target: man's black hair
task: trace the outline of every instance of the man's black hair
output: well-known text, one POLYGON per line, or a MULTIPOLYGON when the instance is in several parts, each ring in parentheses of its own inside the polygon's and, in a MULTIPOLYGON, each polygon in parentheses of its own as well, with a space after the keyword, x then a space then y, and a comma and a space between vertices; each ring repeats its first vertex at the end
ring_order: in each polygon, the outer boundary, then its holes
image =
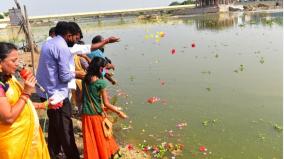
POLYGON ((70 24, 76 29, 77 33, 80 33, 80 39, 84 38, 83 37, 83 36, 80 26, 75 22, 69 22, 69 24, 70 24))
POLYGON ((65 21, 59 21, 56 26, 55 29, 55 34, 58 35, 62 35, 62 36, 67 34, 69 33, 73 35, 77 34, 78 32, 76 28, 72 25, 69 25, 71 24, 65 21))

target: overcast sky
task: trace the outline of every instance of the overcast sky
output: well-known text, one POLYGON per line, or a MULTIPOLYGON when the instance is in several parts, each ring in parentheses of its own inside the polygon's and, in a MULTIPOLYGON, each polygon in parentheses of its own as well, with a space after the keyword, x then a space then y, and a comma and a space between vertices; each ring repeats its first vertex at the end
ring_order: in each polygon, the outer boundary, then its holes
MULTIPOLYGON (((33 16, 42 15, 69 13, 84 12, 99 11, 103 11, 123 9, 144 8, 151 7, 168 6, 171 2, 176 1, 181 2, 184 0, 17 0, 22 5, 26 5, 28 11, 28 15, 33 16)), ((6 12, 10 8, 15 7, 14 0, 0 0, 0 12, 6 12)))

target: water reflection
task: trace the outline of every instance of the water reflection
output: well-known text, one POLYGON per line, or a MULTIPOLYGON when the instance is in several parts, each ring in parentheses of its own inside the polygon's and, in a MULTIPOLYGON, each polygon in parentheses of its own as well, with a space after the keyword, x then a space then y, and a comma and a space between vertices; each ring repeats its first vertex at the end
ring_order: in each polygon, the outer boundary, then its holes
MULTIPOLYGON (((126 17, 121 16, 120 18, 102 18, 97 17, 86 19, 77 19, 81 27, 86 29, 85 32, 93 32, 98 29, 119 28, 126 28, 134 26, 142 25, 155 24, 170 24, 168 25, 184 24, 192 26, 193 24, 197 30, 204 30, 219 31, 231 28, 232 27, 244 27, 247 25, 261 25, 271 27, 272 25, 276 25, 283 26, 283 11, 274 11, 272 12, 246 12, 224 13, 217 13, 201 15, 178 17, 161 16, 157 15, 152 16, 126 17)), ((0 40, 9 41, 13 42, 17 44, 24 40, 24 35, 18 34, 17 28, 8 28, 0 30, 0 34, 4 34, 9 36, 4 36, 0 37, 0 40)), ((35 41, 40 43, 46 39, 47 33, 48 28, 53 25, 48 26, 32 26, 33 31, 35 35, 35 41)))
POLYGON ((211 15, 207 16, 199 17, 194 18, 195 23, 197 30, 207 30, 205 29, 214 30, 222 30, 233 26, 237 23, 238 19, 235 15, 229 14, 219 14, 215 15, 211 15))
POLYGON ((190 18, 182 18, 183 23, 189 25, 195 24, 197 30, 223 30, 232 27, 237 26, 237 25, 241 27, 248 24, 251 25, 255 24, 256 25, 272 26, 274 24, 279 25, 283 25, 283 12, 277 12, 267 13, 263 12, 255 13, 249 12, 247 13, 229 13, 211 14, 204 16, 197 16, 190 18))
POLYGON ((133 25, 142 24, 173 24, 171 25, 182 23, 188 25, 195 25, 197 30, 222 30, 230 28, 230 27, 239 26, 241 27, 245 25, 258 25, 271 26, 275 24, 280 26, 283 25, 283 11, 279 12, 249 12, 227 13, 223 13, 202 15, 182 17, 178 17, 158 16, 159 15, 151 16, 139 16, 138 18, 132 17, 121 17, 118 19, 111 19, 102 20, 97 23, 92 23, 93 27, 111 26, 120 27, 128 27, 133 25))

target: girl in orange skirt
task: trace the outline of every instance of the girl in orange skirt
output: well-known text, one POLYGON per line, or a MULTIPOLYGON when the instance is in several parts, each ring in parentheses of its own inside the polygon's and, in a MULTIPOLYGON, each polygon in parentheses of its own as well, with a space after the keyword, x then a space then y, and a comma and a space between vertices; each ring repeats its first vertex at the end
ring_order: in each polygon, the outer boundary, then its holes
POLYGON ((82 100, 83 104, 82 111, 82 123, 83 131, 84 153, 84 159, 106 159, 113 158, 114 154, 118 152, 119 148, 113 136, 109 137, 105 137, 103 130, 102 122, 104 118, 102 115, 104 110, 101 103, 109 110, 114 112, 118 114, 118 116, 124 119, 128 116, 120 110, 119 107, 110 104, 107 93, 106 88, 107 85, 105 80, 102 79, 103 75, 103 70, 106 64, 106 60, 100 57, 95 57, 90 64, 87 71, 85 78, 82 83, 83 87, 83 93, 82 100))

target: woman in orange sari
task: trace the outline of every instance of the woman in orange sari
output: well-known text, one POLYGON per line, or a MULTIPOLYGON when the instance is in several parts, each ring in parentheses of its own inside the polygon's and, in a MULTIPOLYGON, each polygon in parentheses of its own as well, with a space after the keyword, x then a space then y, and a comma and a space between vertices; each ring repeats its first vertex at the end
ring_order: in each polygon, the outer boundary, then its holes
POLYGON ((34 88, 36 82, 35 78, 31 73, 24 82, 24 87, 22 87, 13 75, 15 73, 18 66, 18 53, 17 48, 14 44, 2 42, 0 42, 0 159, 50 159, 46 143, 41 129, 39 124, 39 120, 35 108, 44 109, 46 104, 42 103, 32 103, 29 98, 34 88))

